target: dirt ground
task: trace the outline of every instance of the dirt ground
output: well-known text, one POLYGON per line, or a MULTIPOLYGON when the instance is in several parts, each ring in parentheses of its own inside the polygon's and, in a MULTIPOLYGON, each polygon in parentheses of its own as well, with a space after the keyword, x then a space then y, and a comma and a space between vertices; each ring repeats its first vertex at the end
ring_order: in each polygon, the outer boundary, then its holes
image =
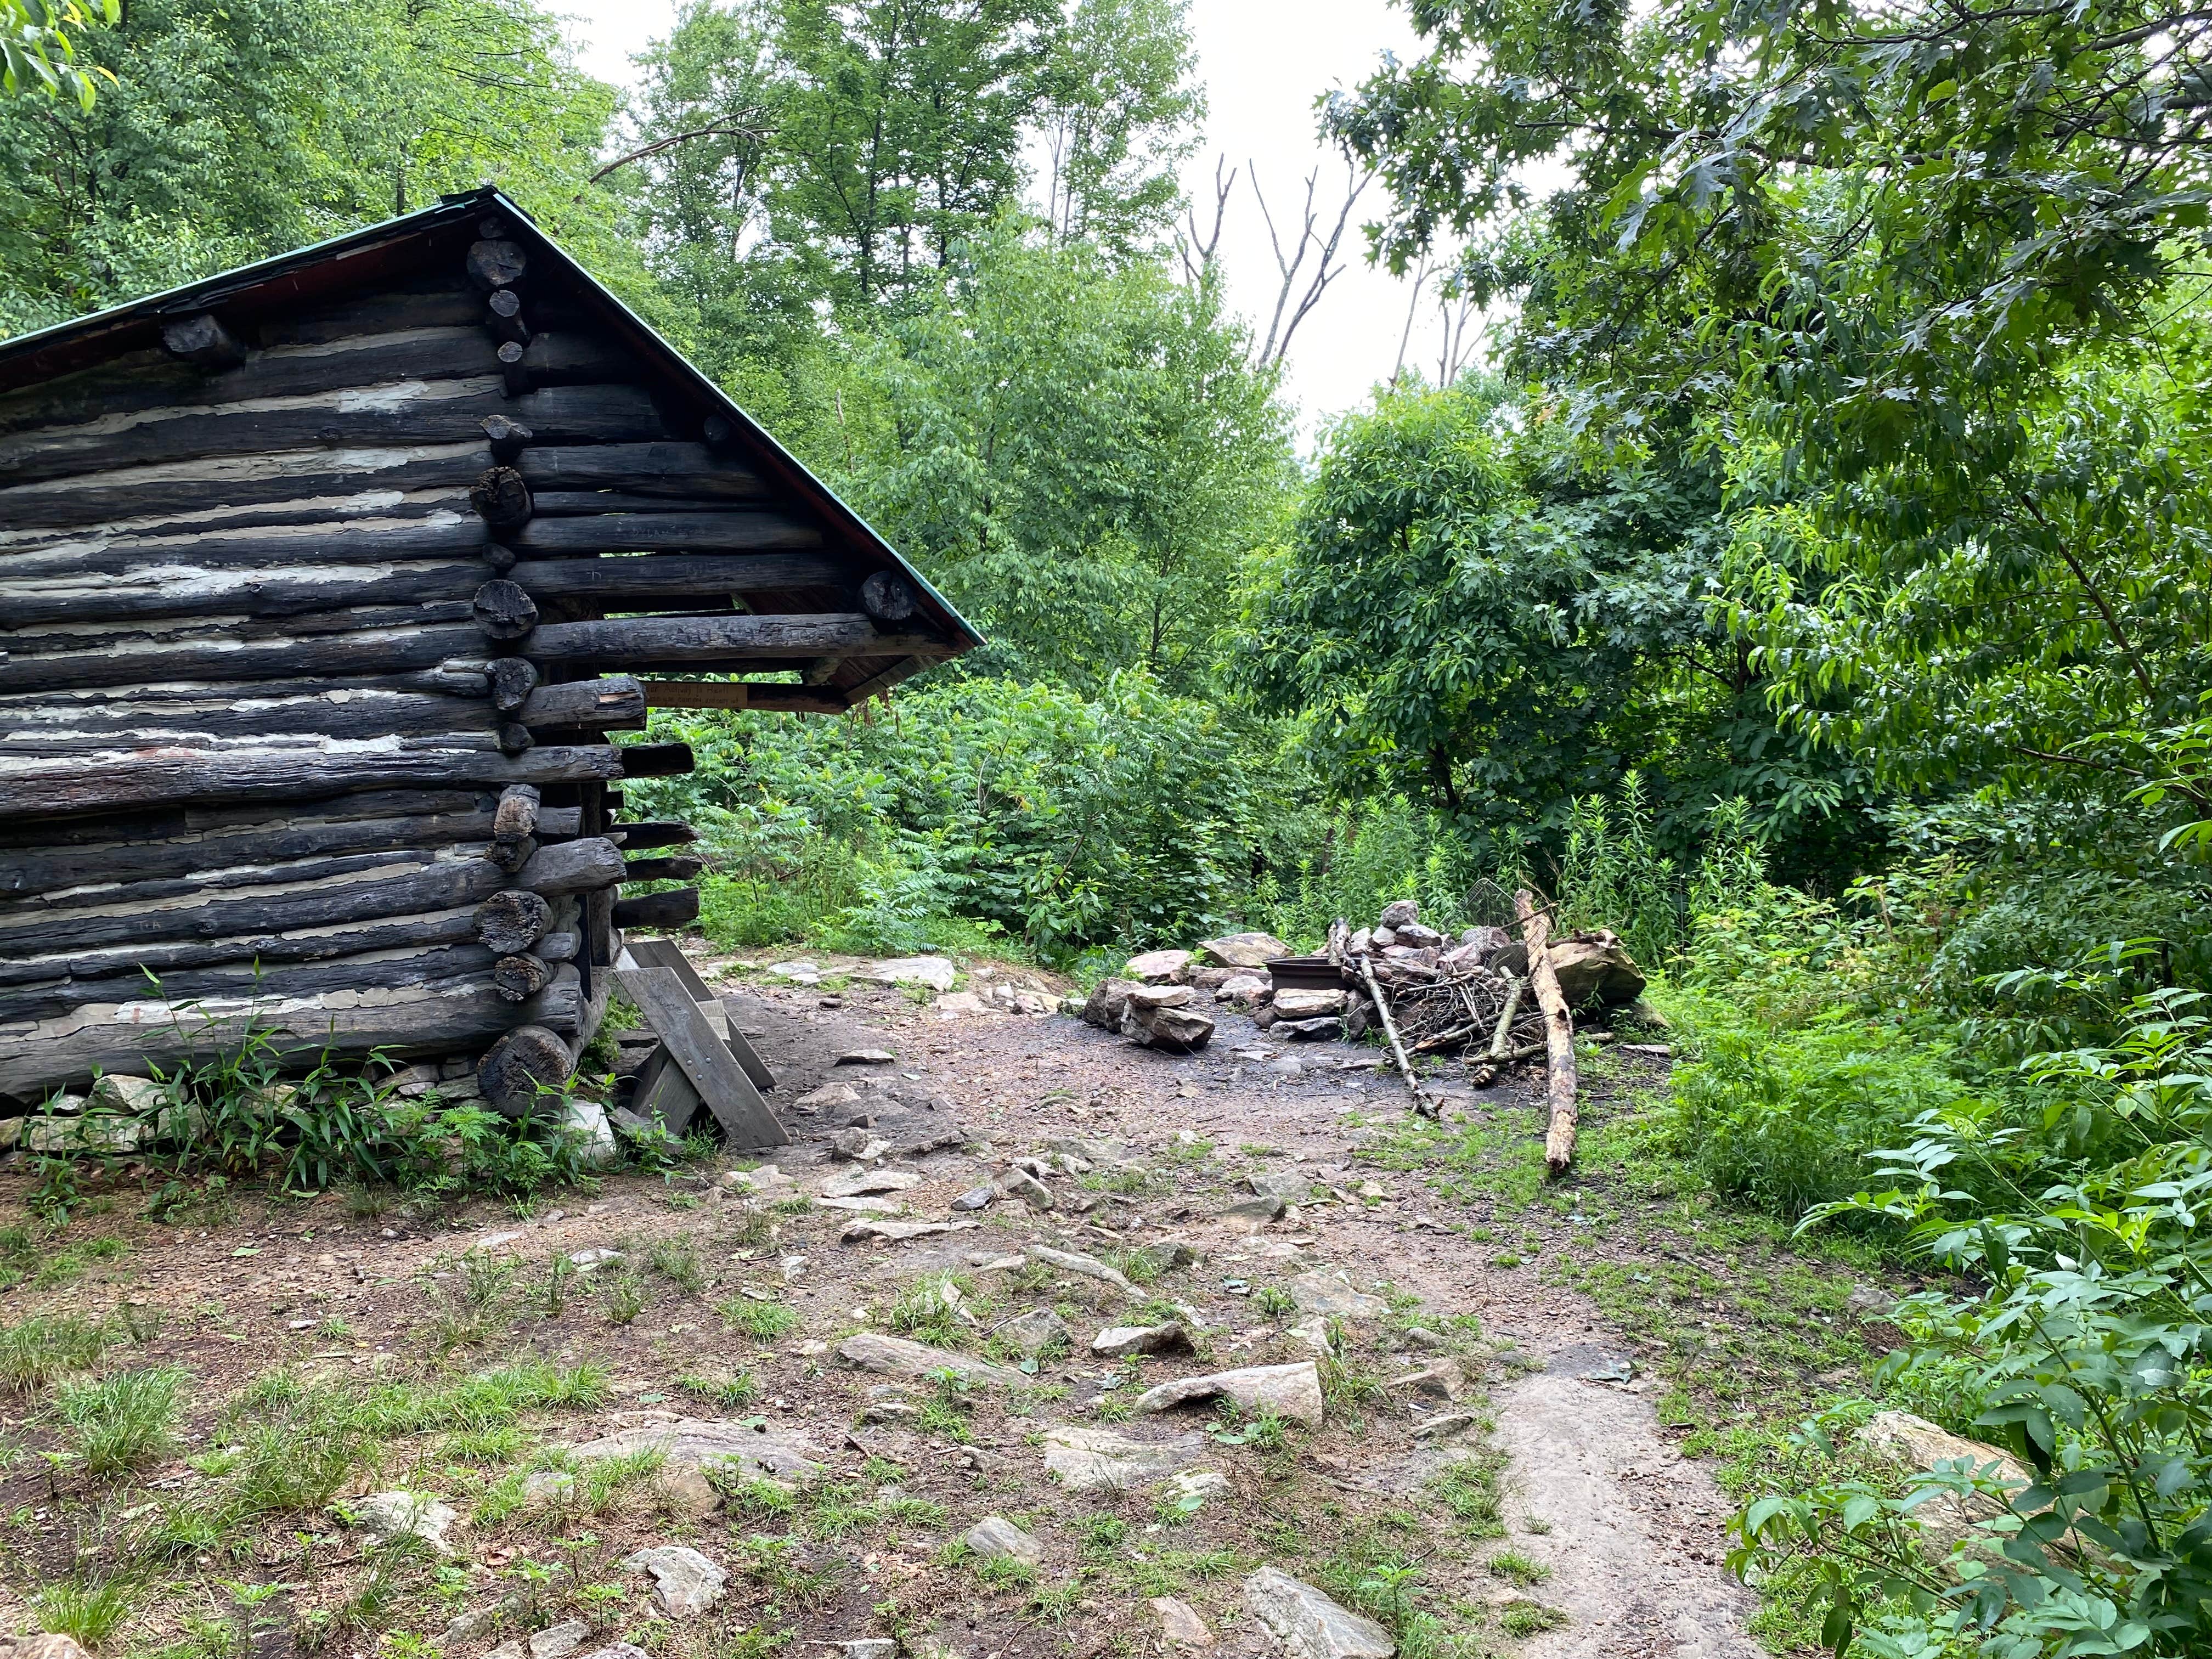
MULTIPOLYGON (((0 1617, 27 1631, 112 1583, 118 1609, 103 1648, 191 1659, 298 1652, 477 1655, 580 1618, 585 1652, 624 1638, 658 1659, 896 1640, 917 1656, 1275 1653, 1284 1645, 1247 1606, 1247 1577, 1270 1565, 1385 1620, 1406 1656, 1752 1655, 1753 1599, 1723 1568, 1728 1503, 1656 1412, 1650 1337, 1610 1326, 1593 1300, 1499 1252, 1492 1203, 1376 1155, 1405 1127, 1405 1092, 1370 1048, 1275 1043, 1224 1007, 1212 1046, 1188 1057, 1145 1050, 1064 1016, 945 1015, 908 991, 866 983, 822 958, 823 984, 793 985, 750 962, 701 955, 779 1082, 770 1098, 795 1139, 769 1159, 719 1156, 660 1175, 613 1174, 595 1190, 416 1209, 358 1192, 297 1200, 222 1194, 161 1225, 126 1182, 47 1237, 24 1210, 21 1162, 0 1174, 9 1276, 0 1316, 17 1334, 55 1316, 106 1322, 106 1367, 188 1372, 178 1443, 136 1468, 94 1472, 76 1455, 52 1377, 5 1405, 0 1617), (738 1423, 823 1465, 811 1483, 700 1483, 647 1456, 591 1479, 566 1449, 680 1418, 738 1423), (1007 1387, 858 1370, 837 1352, 855 1332, 899 1333, 1016 1364, 1006 1320, 1052 1308, 1073 1338, 1007 1387), (1200 1406, 1133 1413, 1138 1393, 1170 1377, 1318 1358, 1328 1417, 1315 1429, 1200 1406), (1048 1431, 1066 1424, 1187 1446, 1189 1466, 1226 1480, 1192 1496, 1170 1482, 1077 1490, 1047 1474, 1048 1431), (300 1512, 246 1501, 285 1424, 295 1460, 349 1436, 334 1505, 300 1512), (432 1494, 456 1511, 443 1547, 371 1547, 347 1514, 373 1491, 432 1494), (705 1613, 669 1613, 628 1556, 670 1543, 696 1548, 729 1582, 705 1613), (1202 1350, 1115 1360, 1090 1352, 1102 1327, 1182 1321, 1202 1350), (1047 1210, 1009 1195, 973 1212, 952 1206, 1024 1156, 1084 1164, 1049 1169, 1047 1210), (1302 1337, 1301 1276, 1333 1273, 1371 1304, 1302 1337), (528 1361, 580 1382, 471 1405, 461 1382, 528 1361), (819 1188, 867 1168, 920 1176, 865 1212, 823 1206, 819 1188), (987 1559, 960 1541, 987 1515, 1008 1518, 1039 1546, 1035 1561, 987 1559), (1036 1244, 1156 1274, 1130 1291, 1022 1255, 1036 1244), (1305 1193, 1275 1221, 1224 1213, 1285 1178, 1305 1193), (895 1242, 845 1237, 855 1222, 947 1222, 957 1229, 895 1242), (857 1124, 889 1146, 866 1165, 836 1158, 830 1141, 857 1124), (1449 1359, 1467 1379, 1412 1384, 1395 1381, 1449 1359), (830 1083, 850 1086, 854 1103, 797 1105, 830 1083), (866 1048, 892 1051, 890 1065, 838 1063, 866 1048)), ((1448 1119, 1509 1124, 1530 1102, 1527 1073, 1447 1101, 1448 1119)), ((1579 1198, 1515 1218, 1529 1249, 1582 1223, 1579 1198)), ((1654 1083, 1667 1062, 1652 1057, 1612 1073, 1654 1083)), ((556 1659, 575 1634, 504 1652, 556 1659)), ((1585 1123, 1626 1108, 1593 1089, 1585 1123)))

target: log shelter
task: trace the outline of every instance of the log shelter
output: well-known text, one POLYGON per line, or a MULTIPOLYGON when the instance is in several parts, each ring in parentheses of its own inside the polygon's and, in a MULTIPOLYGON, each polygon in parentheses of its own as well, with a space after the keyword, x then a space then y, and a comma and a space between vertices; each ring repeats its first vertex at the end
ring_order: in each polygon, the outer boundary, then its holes
POLYGON ((698 909, 688 827, 626 818, 623 782, 690 771, 683 744, 612 742, 657 707, 841 713, 981 642, 978 634, 856 514, 496 191, 488 189, 299 252, 0 344, 0 1112, 106 1073, 140 1073, 253 1040, 301 1064, 322 1054, 471 1061, 492 1102, 512 1110, 566 1076, 603 1018, 624 928, 681 926, 698 909))

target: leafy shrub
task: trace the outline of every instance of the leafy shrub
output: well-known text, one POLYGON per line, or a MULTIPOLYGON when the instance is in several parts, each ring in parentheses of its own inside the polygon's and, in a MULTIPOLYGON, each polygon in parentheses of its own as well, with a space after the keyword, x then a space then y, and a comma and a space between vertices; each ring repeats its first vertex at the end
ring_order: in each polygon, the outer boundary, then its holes
POLYGON ((1802 1026, 1779 1029, 1733 1023, 1702 1032, 1699 1059, 1677 1067, 1672 1078, 1675 1144, 1717 1191, 1789 1216, 1850 1193, 1863 1182, 1867 1154, 1911 1139, 1912 1126, 1931 1114, 1963 1125, 1987 1121, 1991 1109, 1946 1068, 1946 1051, 1898 1027, 1840 1009, 1828 1011, 1802 1026))
MULTIPOLYGON (((1859 1643, 1886 1659, 1950 1651, 1965 1644, 2008 1659, 2110 1653, 2197 1654, 2212 1640, 2212 1330, 2203 1316, 2212 1254, 2201 1219, 2212 1189, 2212 1025, 2200 994, 2166 991, 2136 1000, 2117 1045, 2046 1055, 2034 1066, 2050 1123, 2086 1114, 2128 1153, 2034 1194, 2019 1188, 2001 1161, 2014 1133, 1978 1139, 1929 1117, 1911 1146, 1884 1156, 1893 1187, 1854 1194, 1807 1218, 1863 1214, 1911 1225, 1914 1242, 1948 1270, 1981 1280, 1978 1295, 1931 1290, 1907 1298, 1892 1316, 1909 1341, 1893 1369, 1942 1402, 1941 1417, 2010 1445, 2033 1475, 2025 1487, 1963 1462, 1907 1476, 1903 1491, 1845 1478, 1762 1497, 1737 1518, 1739 1570, 1775 1571, 1809 1558, 1831 1645, 1859 1643), (1945 1561, 1922 1548, 1915 1510, 1945 1496, 1986 1506, 1945 1561), (1964 1187, 2011 1192, 2003 1206, 1977 1203, 1964 1187)), ((1815 1425, 1805 1438, 1826 1452, 1826 1431, 1815 1425)))

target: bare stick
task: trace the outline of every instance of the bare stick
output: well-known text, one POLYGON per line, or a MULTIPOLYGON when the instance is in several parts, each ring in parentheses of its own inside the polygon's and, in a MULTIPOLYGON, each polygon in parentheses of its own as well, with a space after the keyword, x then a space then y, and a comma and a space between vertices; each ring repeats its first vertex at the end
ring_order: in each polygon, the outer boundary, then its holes
POLYGON ((1500 1061, 1506 1053, 1512 1024, 1517 1015, 1523 994, 1528 987, 1527 979, 1516 975, 1511 977, 1506 998, 1498 1018, 1486 1058, 1492 1062, 1500 1061))
POLYGON ((1573 1024, 1548 953, 1549 915, 1538 911, 1528 890, 1516 891, 1514 903, 1529 959, 1529 981, 1545 1017, 1547 1053, 1547 1094, 1549 1121, 1546 1142, 1546 1162, 1552 1176, 1561 1176, 1572 1165, 1577 1131, 1577 1070, 1573 1048, 1573 1024))
POLYGON ((1375 1005, 1391 1052, 1402 1077, 1413 1099, 1415 1110, 1425 1115, 1434 1115, 1434 1107, 1419 1086, 1395 1027, 1388 1002, 1376 980, 1369 957, 1364 955, 1358 957, 1359 971, 1375 1005))

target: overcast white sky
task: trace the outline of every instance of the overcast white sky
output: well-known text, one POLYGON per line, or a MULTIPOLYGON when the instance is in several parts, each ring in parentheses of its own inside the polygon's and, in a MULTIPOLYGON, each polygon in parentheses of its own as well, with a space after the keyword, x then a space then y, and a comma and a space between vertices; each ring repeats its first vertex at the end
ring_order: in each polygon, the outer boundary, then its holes
MULTIPOLYGON (((1193 0, 1191 19, 1211 109, 1205 142, 1191 161, 1187 184, 1194 199, 1210 210, 1216 159, 1224 155, 1240 170, 1255 161, 1277 223, 1294 237, 1305 176, 1320 165, 1324 191, 1342 191, 1344 167, 1316 138, 1314 99, 1331 87, 1356 85, 1386 49, 1410 57, 1418 43, 1404 15, 1383 0, 1193 0)), ((1309 437, 1317 422, 1359 401, 1395 365, 1411 287, 1364 264, 1364 240, 1347 234, 1348 267, 1295 337, 1288 362, 1288 387, 1309 437)), ((635 84, 630 57, 672 27, 673 0, 565 0, 581 68, 622 86, 635 84)), ((1242 173, 1221 246, 1233 301, 1263 329, 1280 282, 1264 223, 1242 173)), ((1432 304, 1416 320, 1409 360, 1435 374, 1438 321, 1432 304)))

